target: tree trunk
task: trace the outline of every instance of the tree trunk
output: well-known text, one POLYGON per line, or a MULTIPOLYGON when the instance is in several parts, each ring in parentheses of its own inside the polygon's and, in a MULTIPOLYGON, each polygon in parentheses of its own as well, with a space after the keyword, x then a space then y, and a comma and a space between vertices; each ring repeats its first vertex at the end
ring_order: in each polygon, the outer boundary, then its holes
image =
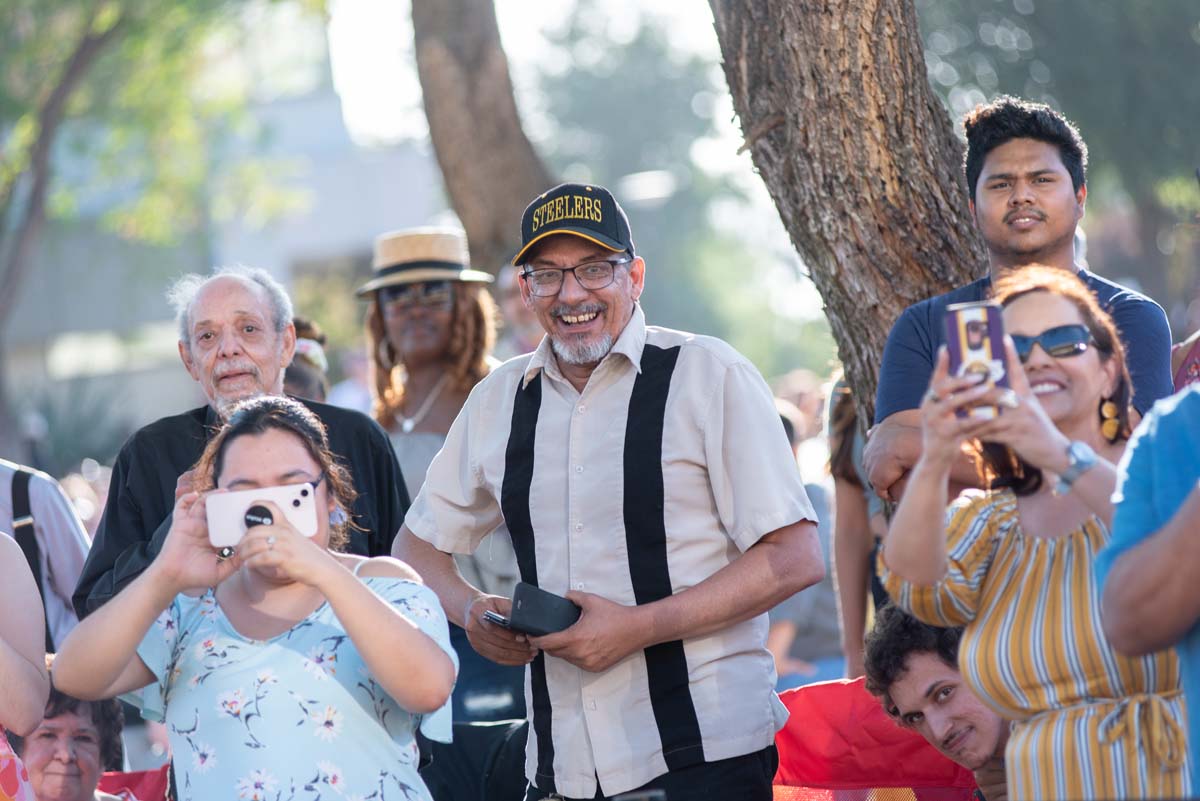
MULTIPOLYGON (((95 13, 84 24, 82 34, 57 81, 38 110, 35 137, 25 174, 13 176, 3 190, 3 203, 0 207, 0 338, 4 335, 11 314, 32 261, 34 248, 45 221, 45 206, 52 178, 52 150, 66 112, 67 103, 103 51, 117 39, 124 26, 119 16, 106 29, 94 29, 95 13), (22 205, 18 183, 28 181, 28 191, 22 205), (2 230, 12 211, 16 219, 10 232, 2 230)), ((10 398, 4 349, 0 348, 0 453, 16 454, 21 445, 19 427, 10 398)))
POLYGON ((450 201, 467 232, 473 267, 495 273, 520 247, 520 215, 528 202, 555 183, 523 131, 501 42, 492 0, 412 0, 416 60, 431 137, 450 201))
POLYGON ((970 219, 961 173, 961 148, 946 113, 928 84, 915 10, 911 0, 710 0, 723 56, 723 67, 753 161, 821 295, 859 410, 871 419, 878 368, 889 327, 905 306, 984 274, 986 254, 970 219))

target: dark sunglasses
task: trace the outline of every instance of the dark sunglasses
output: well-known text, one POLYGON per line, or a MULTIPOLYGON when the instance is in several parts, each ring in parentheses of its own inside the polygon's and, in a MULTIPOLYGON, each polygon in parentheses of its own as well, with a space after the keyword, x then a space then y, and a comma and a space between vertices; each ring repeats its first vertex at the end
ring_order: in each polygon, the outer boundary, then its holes
POLYGON ((1027 362, 1031 354, 1033 346, 1038 343, 1049 356, 1056 358, 1070 357, 1084 353, 1094 341, 1088 328, 1078 323, 1051 328, 1035 336, 1012 335, 1016 352, 1022 364, 1027 362))

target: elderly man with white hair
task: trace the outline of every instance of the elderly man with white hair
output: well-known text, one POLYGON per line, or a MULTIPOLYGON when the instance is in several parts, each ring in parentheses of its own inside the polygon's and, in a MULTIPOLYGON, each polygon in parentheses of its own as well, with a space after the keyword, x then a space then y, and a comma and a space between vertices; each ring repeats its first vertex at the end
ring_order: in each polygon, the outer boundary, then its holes
MULTIPOLYGON (((147 567, 158 552, 167 533, 177 492, 189 488, 189 472, 229 409, 240 400, 266 394, 283 395, 283 373, 295 350, 292 303, 281 285, 262 269, 224 268, 209 276, 187 275, 175 283, 168 296, 175 309, 179 326, 179 353, 183 363, 208 400, 204 406, 158 420, 136 432, 123 447, 114 466, 107 505, 73 600, 81 617, 106 602, 147 567)), ((361 413, 310 401, 302 401, 327 427, 332 451, 350 467, 358 494, 351 510, 353 523, 348 551, 367 556, 386 555, 410 502, 391 444, 381 427, 361 413)))

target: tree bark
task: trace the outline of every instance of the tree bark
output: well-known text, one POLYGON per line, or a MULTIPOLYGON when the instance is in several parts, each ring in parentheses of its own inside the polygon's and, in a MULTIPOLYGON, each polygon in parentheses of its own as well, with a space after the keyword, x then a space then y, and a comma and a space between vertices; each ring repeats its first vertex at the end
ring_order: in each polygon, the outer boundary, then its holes
POLYGON ((905 306, 981 276, 986 269, 985 251, 970 218, 961 173, 961 149, 945 110, 928 84, 915 10, 911 0, 710 0, 723 56, 723 67, 751 156, 823 300, 840 355, 859 408, 869 420, 873 412, 878 368, 889 327, 905 306))
POLYGON ((450 201, 467 232, 473 267, 495 273, 520 247, 520 215, 530 200, 556 183, 522 129, 492 0, 412 0, 416 60, 431 137, 450 201))

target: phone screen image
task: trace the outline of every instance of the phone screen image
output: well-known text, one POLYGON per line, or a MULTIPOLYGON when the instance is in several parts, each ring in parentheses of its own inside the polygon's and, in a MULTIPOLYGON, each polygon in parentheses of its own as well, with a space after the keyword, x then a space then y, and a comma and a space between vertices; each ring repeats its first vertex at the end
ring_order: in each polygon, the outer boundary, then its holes
MULTIPOLYGON (((1007 388, 1010 384, 1006 373, 1003 341, 1004 333, 1001 307, 992 301, 956 304, 948 306, 945 315, 946 341, 949 360, 950 376, 965 377, 972 374, 981 376, 982 380, 999 387, 1007 388)), ((959 410, 959 416, 970 416, 977 419, 992 419, 1000 412, 995 405, 983 405, 959 410)))

